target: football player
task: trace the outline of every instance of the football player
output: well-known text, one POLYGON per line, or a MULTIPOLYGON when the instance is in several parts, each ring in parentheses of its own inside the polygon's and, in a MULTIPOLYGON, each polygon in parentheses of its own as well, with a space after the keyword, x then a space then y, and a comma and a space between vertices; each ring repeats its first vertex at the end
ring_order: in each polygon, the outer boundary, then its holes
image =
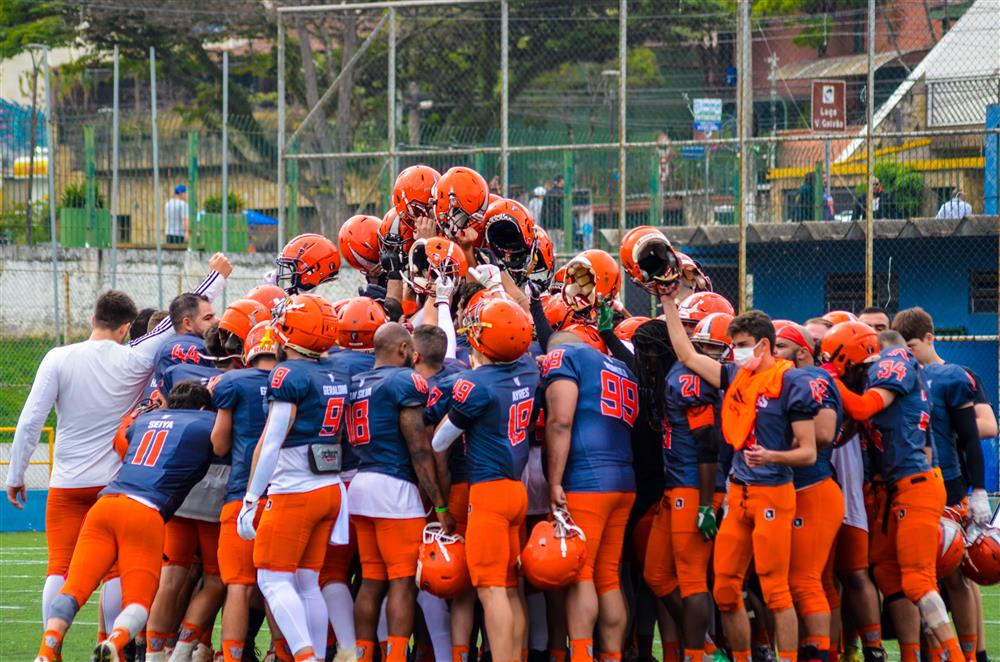
POLYGON ((204 475, 211 458, 211 431, 214 419, 211 397, 206 388, 195 382, 182 382, 168 395, 168 411, 158 410, 141 415, 127 432, 130 445, 120 472, 100 494, 97 502, 88 513, 79 536, 78 553, 73 554, 65 584, 48 605, 48 619, 36 662, 51 662, 58 658, 65 633, 106 572, 117 562, 122 584, 122 610, 114 622, 110 636, 95 647, 93 659, 102 662, 117 662, 120 652, 145 625, 157 585, 164 538, 164 526, 190 490, 204 475))
POLYGON ((180 295, 172 301, 169 307, 170 322, 175 335, 169 339, 159 352, 154 375, 158 387, 162 385, 162 375, 168 367, 179 363, 210 364, 204 341, 205 334, 218 320, 210 300, 202 294, 189 293, 180 295))
POLYGON ((735 449, 730 478, 729 507, 716 540, 714 562, 715 582, 713 594, 722 615, 723 625, 736 662, 746 662, 750 655, 750 624, 742 599, 744 577, 752 557, 767 606, 773 613, 780 661, 796 659, 798 646, 798 625, 788 584, 792 525, 796 508, 792 466, 811 466, 816 459, 814 418, 820 407, 811 394, 808 376, 787 361, 773 358, 774 328, 767 316, 756 310, 736 316, 730 326, 733 364, 723 364, 695 350, 677 314, 676 303, 669 297, 661 297, 670 337, 679 360, 710 386, 723 389, 722 428, 725 441, 735 449))
POLYGON ((542 374, 545 391, 545 436, 551 509, 567 508, 577 524, 585 533, 587 553, 583 567, 567 590, 566 606, 572 661, 585 662, 594 660, 593 632, 596 624, 600 635, 600 660, 620 660, 627 621, 626 608, 619 581, 619 573, 626 526, 635 497, 636 482, 632 465, 631 430, 638 415, 639 400, 637 382, 625 364, 602 354, 569 332, 559 332, 549 340, 550 351, 543 359, 542 374))

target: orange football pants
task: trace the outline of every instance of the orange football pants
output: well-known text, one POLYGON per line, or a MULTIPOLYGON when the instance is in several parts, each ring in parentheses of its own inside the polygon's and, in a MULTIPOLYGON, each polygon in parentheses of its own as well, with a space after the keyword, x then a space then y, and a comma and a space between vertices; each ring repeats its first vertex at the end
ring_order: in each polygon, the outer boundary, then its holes
MULTIPOLYGON (((256 585, 256 570, 253 560, 254 541, 247 541, 241 538, 238 534, 236 526, 238 515, 241 508, 241 501, 232 501, 224 505, 220 514, 220 527, 218 539, 218 568, 222 580, 225 585, 256 585)), ((263 509, 258 509, 255 520, 255 527, 259 525, 260 519, 263 513, 263 509)))
POLYGON ((849 572, 869 569, 869 532, 857 527, 842 524, 839 530, 835 546, 834 565, 837 573, 849 572))
POLYGON ((516 568, 521 548, 522 531, 526 516, 528 503, 527 492, 522 482, 518 480, 501 479, 471 484, 469 499, 469 513, 466 540, 466 550, 471 580, 475 587, 502 587, 513 588, 517 586, 517 575, 516 568))
POLYGON ((878 522, 873 541, 880 540, 877 559, 873 550, 874 575, 879 589, 887 597, 902 593, 915 604, 928 593, 937 590, 936 566, 939 522, 946 500, 945 488, 939 469, 935 468, 896 481, 889 487, 888 494, 890 512, 883 532, 883 522, 878 522))
MULTIPOLYGON (((210 522, 175 516, 166 523, 163 557, 165 566, 179 566, 189 569, 195 563, 196 553, 200 555, 203 574, 218 576, 220 573, 218 561, 218 553, 221 522, 210 522)), ((239 509, 237 508, 234 521, 239 509)))
POLYGON ((448 506, 449 512, 456 522, 456 533, 464 537, 467 529, 469 509, 469 501, 470 487, 468 482, 456 483, 451 485, 448 497, 448 506))
POLYGON ((647 552, 653 524, 656 515, 659 509, 659 502, 650 507, 648 511, 640 517, 633 528, 632 543, 635 557, 636 567, 645 568, 646 564, 647 552))
POLYGON ((796 610, 800 616, 831 612, 831 608, 826 595, 823 579, 839 529, 843 520, 845 508, 843 494, 838 484, 830 477, 818 483, 795 492, 795 514, 792 525, 790 566, 788 582, 796 610))
POLYGON ((597 593, 601 595, 620 588, 619 573, 626 527, 635 496, 635 492, 571 492, 566 494, 567 507, 577 525, 583 530, 586 537, 586 559, 576 578, 577 583, 590 581, 594 583, 597 593))
POLYGON ((340 484, 335 484, 306 492, 269 495, 261 516, 254 545, 253 560, 255 568, 279 572, 293 572, 298 569, 321 570, 333 525, 340 510, 341 499, 340 484))
POLYGON ((48 551, 47 575, 66 575, 69 568, 81 529, 88 512, 98 499, 97 495, 104 486, 79 488, 49 488, 46 506, 46 535, 48 551))
POLYGON ((732 481, 728 498, 729 510, 720 527, 715 546, 714 564, 715 582, 713 596, 720 610, 724 612, 735 611, 743 606, 742 593, 744 580, 749 564, 753 558, 766 604, 773 612, 793 607, 788 581, 790 561, 792 523, 795 513, 795 490, 792 483, 777 486, 755 485, 742 485, 732 481))
POLYGON ((122 588, 122 605, 139 604, 149 610, 158 586, 164 537, 164 522, 159 512, 120 493, 101 497, 88 514, 79 533, 78 548, 81 553, 73 555, 66 582, 60 592, 72 596, 81 608, 93 593, 109 569, 117 562, 122 588))
POLYGON ((352 516, 357 534, 357 545, 364 579, 379 581, 392 580, 415 576, 423 530, 427 521, 423 518, 392 519, 361 516, 352 516))
MULTIPOLYGON (((652 524, 646 556, 644 579, 656 596, 661 598, 671 593, 679 586, 682 598, 708 591, 708 571, 712 556, 713 542, 705 540, 697 527, 697 520, 699 501, 699 489, 690 487, 674 487, 665 490, 652 524)), ((716 493, 713 498, 713 510, 718 511, 725 494, 716 493)))

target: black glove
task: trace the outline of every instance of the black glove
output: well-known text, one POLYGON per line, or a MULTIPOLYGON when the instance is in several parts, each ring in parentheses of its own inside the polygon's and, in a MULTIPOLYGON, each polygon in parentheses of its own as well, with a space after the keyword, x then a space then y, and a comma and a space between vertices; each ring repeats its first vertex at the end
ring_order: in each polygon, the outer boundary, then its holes
POLYGON ((403 256, 399 253, 390 249, 383 249, 380 253, 379 261, 382 268, 389 280, 400 280, 402 271, 406 266, 406 262, 403 256))
POLYGON ((533 300, 540 300, 541 296, 547 289, 543 284, 530 280, 529 280, 527 284, 529 296, 533 300))

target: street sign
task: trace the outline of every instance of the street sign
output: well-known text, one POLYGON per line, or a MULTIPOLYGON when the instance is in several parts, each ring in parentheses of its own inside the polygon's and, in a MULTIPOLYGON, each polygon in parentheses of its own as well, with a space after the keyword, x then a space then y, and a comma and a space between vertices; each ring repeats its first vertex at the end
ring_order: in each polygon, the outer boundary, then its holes
POLYGON ((687 160, 700 160, 705 158, 705 145, 683 145, 681 151, 682 159, 687 160))
POLYGON ((812 103, 811 122, 813 132, 846 131, 846 82, 841 80, 817 80, 812 82, 812 92, 811 97, 812 103))
POLYGON ((722 98, 696 98, 693 101, 694 131, 705 134, 717 133, 721 131, 722 115, 722 98))

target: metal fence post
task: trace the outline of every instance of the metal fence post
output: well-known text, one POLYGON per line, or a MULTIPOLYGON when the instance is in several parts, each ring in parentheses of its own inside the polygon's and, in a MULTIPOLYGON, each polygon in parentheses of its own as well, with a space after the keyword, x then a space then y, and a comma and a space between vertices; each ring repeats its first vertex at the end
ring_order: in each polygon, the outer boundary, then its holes
POLYGON ((873 248, 874 220, 872 179, 874 170, 873 128, 874 114, 874 79, 875 33, 876 20, 875 15, 875 0, 868 0, 867 30, 868 34, 868 51, 866 101, 866 134, 865 138, 866 150, 866 178, 865 182, 866 196, 865 259, 865 306, 873 306, 873 248))
POLYGON ((626 200, 627 185, 626 180, 627 158, 626 145, 627 129, 626 125, 627 119, 627 34, 628 4, 627 0, 620 0, 619 5, 619 118, 618 126, 619 176, 618 186, 619 208, 619 229, 618 238, 619 242, 624 238, 627 225, 626 213, 627 209, 626 200))
MULTIPOLYGON (((295 236, 299 234, 298 213, 298 161, 290 159, 286 161, 286 169, 288 196, 288 211, 287 224, 290 236, 295 236)), ((297 151, 296 146, 292 145, 288 152, 294 155, 297 151)))
POLYGON ((189 131, 188 136, 188 204, 189 226, 189 247, 193 250, 201 250, 203 245, 201 229, 201 224, 198 220, 198 197, 197 193, 198 175, 198 131, 189 131))
POLYGON ((89 247, 98 245, 96 236, 97 218, 96 206, 97 202, 96 178, 95 129, 93 125, 84 127, 84 145, 85 203, 87 214, 87 224, 85 230, 85 245, 89 247))
POLYGON ((155 237, 156 253, 157 275, 158 308, 162 309, 164 304, 163 287, 162 232, 162 219, 161 196, 159 177, 157 106, 156 61, 155 48, 150 46, 150 84, 152 155, 154 198, 155 237))
POLYGON ((112 142, 113 146, 112 157, 112 181, 110 197, 111 257, 110 266, 111 272, 111 287, 116 288, 117 271, 118 197, 119 142, 119 48, 115 44, 113 52, 113 93, 112 142))
MULTIPOLYGON (((59 268, 58 242, 56 228, 56 217, 55 212, 56 204, 54 172, 56 160, 56 151, 54 125, 54 114, 49 55, 49 50, 46 45, 43 50, 45 73, 48 149, 48 156, 47 171, 48 175, 49 217, 51 237, 52 259, 54 334, 54 344, 60 344, 59 278, 58 276, 59 268)), ((32 179, 29 186, 33 183, 33 172, 32 179)))
POLYGON ((573 197, 574 175, 574 154, 572 150, 565 150, 563 154, 563 176, 564 180, 563 193, 563 216, 562 220, 563 236, 562 250, 567 253, 573 253, 575 240, 573 221, 573 197))
POLYGON ((286 110, 285 89, 285 52, 286 48, 285 39, 284 21, 280 12, 277 19, 278 41, 277 66, 277 93, 278 99, 277 120, 278 124, 277 147, 277 216, 278 220, 277 235, 277 250, 281 250, 285 243, 285 174, 284 170, 285 132, 285 114, 286 110))
MULTIPOLYGON (((228 253, 228 203, 229 199, 228 178, 228 88, 229 64, 228 51, 224 51, 222 65, 222 136, 221 187, 222 207, 221 211, 222 217, 222 233, 221 244, 223 253, 228 253)), ((224 288, 222 296, 222 304, 226 307, 226 293, 224 288)))
POLYGON ((501 174, 500 178, 502 195, 506 197, 508 193, 509 181, 509 0, 500 0, 501 16, 501 30, 500 35, 501 45, 501 115, 500 119, 501 161, 501 174))
POLYGON ((396 152, 396 41, 396 11, 394 7, 390 7, 388 24, 387 101, 387 137, 390 166, 389 178, 391 188, 393 185, 393 178, 399 170, 396 152))
MULTIPOLYGON (((738 312, 743 313, 748 306, 747 295, 747 230, 748 216, 752 211, 754 200, 754 188, 751 176, 751 160, 749 140, 752 129, 752 110, 751 31, 750 18, 751 0, 740 0, 738 19, 739 25, 737 41, 738 63, 738 102, 737 106, 738 124, 739 184, 738 215, 738 289, 739 295, 738 312)), ((706 145, 706 154, 710 151, 706 145)))

